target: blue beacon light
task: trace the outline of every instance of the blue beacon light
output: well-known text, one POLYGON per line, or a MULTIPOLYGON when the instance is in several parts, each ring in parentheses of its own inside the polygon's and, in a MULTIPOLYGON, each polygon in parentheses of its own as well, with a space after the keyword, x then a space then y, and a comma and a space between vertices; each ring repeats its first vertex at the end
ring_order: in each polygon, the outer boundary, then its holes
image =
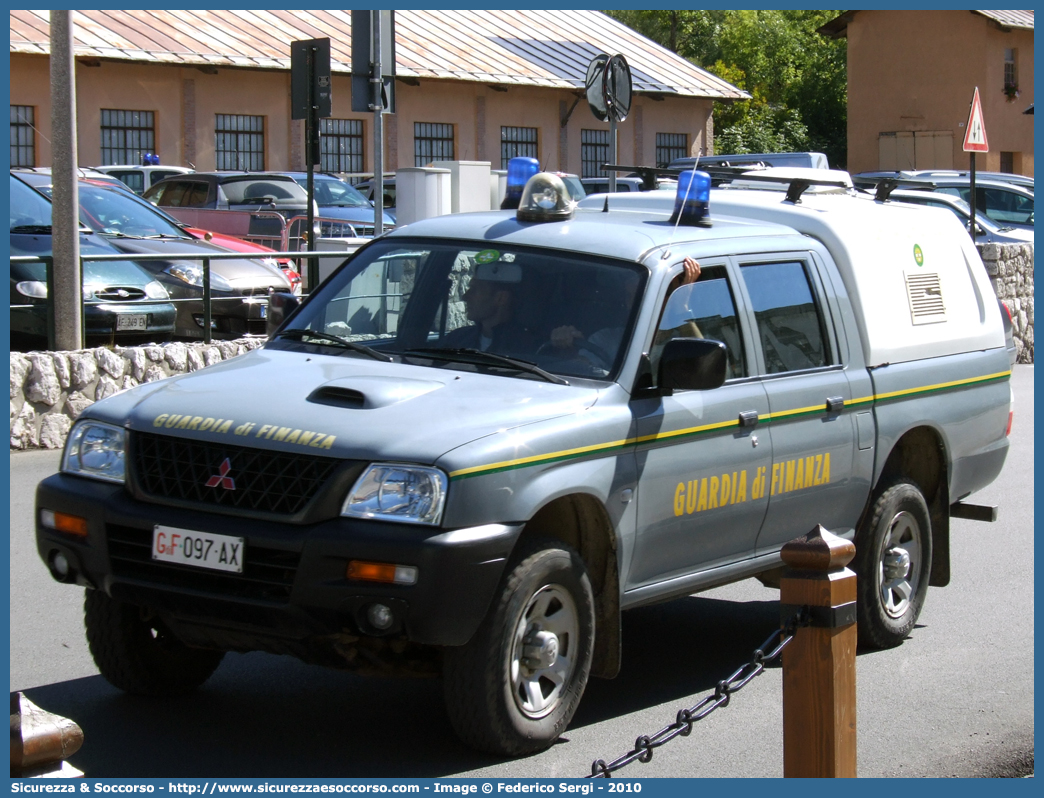
POLYGON ((689 226, 710 226, 710 222, 707 217, 709 212, 709 195, 711 184, 711 178, 708 173, 694 170, 689 170, 681 173, 678 177, 678 184, 674 209, 670 221, 689 226))
POLYGON ((506 193, 501 205, 501 210, 518 210, 525 186, 530 178, 539 171, 539 163, 536 158, 526 157, 516 157, 511 159, 508 164, 506 193))

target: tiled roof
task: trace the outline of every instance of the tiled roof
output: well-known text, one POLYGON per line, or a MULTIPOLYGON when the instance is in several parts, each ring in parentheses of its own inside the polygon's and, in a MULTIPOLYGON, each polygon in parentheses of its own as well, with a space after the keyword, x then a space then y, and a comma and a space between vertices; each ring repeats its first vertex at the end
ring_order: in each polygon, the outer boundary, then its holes
MULTIPOLYGON (((438 11, 408 10, 395 12, 397 76, 574 89, 584 87, 587 66, 599 52, 623 54, 631 67, 634 91, 718 99, 747 99, 747 94, 600 12, 544 10, 438 11)), ((339 74, 351 70, 351 11, 170 10, 166 11, 88 11, 73 11, 75 56, 159 63, 289 70, 291 40, 330 37, 332 45, 331 70, 339 74)), ((10 52, 45 54, 49 52, 49 11, 10 11, 10 52)))

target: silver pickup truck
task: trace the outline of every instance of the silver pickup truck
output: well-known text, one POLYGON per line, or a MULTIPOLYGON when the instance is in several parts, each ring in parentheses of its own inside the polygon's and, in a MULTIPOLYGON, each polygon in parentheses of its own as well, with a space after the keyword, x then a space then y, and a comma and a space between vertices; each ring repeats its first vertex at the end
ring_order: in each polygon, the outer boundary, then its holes
POLYGON ((859 640, 868 647, 894 646, 911 632, 929 587, 949 582, 949 518, 991 515, 962 500, 997 478, 1006 457, 1012 400, 1001 316, 981 259, 951 213, 858 197, 849 188, 786 183, 787 192, 754 188, 710 191, 705 174, 683 172, 677 199, 667 192, 600 196, 575 206, 554 174, 537 173, 526 185, 517 210, 433 217, 398 229, 363 246, 305 300, 273 296, 270 341, 260 350, 197 372, 128 390, 89 407, 71 431, 59 473, 41 482, 37 494, 37 550, 56 580, 86 587, 86 638, 102 676, 131 694, 172 694, 202 685, 227 651, 269 651, 354 671, 441 675, 451 722, 466 744, 512 756, 547 748, 567 727, 591 675, 612 678, 620 668, 622 611, 752 577, 778 581, 781 545, 819 525, 856 542, 859 640))

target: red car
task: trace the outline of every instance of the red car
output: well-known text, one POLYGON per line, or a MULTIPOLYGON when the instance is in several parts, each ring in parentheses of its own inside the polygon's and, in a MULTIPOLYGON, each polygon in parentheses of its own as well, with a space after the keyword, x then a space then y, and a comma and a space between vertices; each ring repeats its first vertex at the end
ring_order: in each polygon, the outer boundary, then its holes
MULTIPOLYGON (((240 238, 196 228, 179 225, 187 232, 195 238, 201 239, 230 250, 258 256, 265 260, 265 253, 272 253, 276 250, 240 238)), ((294 295, 300 295, 302 291, 302 279, 293 261, 288 258, 277 258, 273 259, 290 282, 294 295)))

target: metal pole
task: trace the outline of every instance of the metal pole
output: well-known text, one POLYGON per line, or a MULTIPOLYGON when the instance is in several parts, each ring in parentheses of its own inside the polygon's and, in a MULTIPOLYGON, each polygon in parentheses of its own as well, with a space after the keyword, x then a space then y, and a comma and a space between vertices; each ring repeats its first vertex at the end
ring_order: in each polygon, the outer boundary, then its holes
MULTIPOLYGON (((610 158, 612 164, 619 164, 617 153, 617 122, 614 116, 610 112, 610 158)), ((616 182, 617 174, 615 170, 610 170, 608 174, 608 188, 609 192, 616 192, 616 182)))
MULTIPOLYGON (((313 238, 315 225, 314 212, 314 155, 313 148, 317 130, 317 109, 315 93, 315 53, 316 49, 313 45, 308 51, 307 59, 308 73, 308 113, 306 119, 306 153, 308 205, 307 212, 307 228, 304 238, 307 244, 306 251, 310 252, 315 250, 313 238)), ((307 287, 310 294, 318 283, 318 270, 314 259, 309 259, 307 266, 308 283, 307 287)))
POLYGON ((55 335, 54 345, 60 350, 68 351, 82 348, 82 279, 80 269, 80 253, 78 207, 75 69, 73 54, 73 35, 72 10, 52 10, 50 14, 50 57, 52 116, 52 235, 55 335))
POLYGON ((976 208, 976 151, 970 152, 970 195, 969 199, 971 219, 970 220, 970 233, 974 241, 977 235, 976 208))
POLYGON ((203 290, 204 312, 203 318, 204 336, 204 343, 210 344, 212 339, 211 327, 212 315, 212 296, 211 283, 210 262, 210 258, 203 258, 202 262, 203 276, 203 290))
POLYGON ((374 110, 374 184, 376 188, 374 195, 374 237, 383 234, 384 195, 383 188, 383 87, 381 38, 381 11, 375 8, 372 12, 373 52, 373 75, 371 79, 373 102, 370 108, 374 110))

